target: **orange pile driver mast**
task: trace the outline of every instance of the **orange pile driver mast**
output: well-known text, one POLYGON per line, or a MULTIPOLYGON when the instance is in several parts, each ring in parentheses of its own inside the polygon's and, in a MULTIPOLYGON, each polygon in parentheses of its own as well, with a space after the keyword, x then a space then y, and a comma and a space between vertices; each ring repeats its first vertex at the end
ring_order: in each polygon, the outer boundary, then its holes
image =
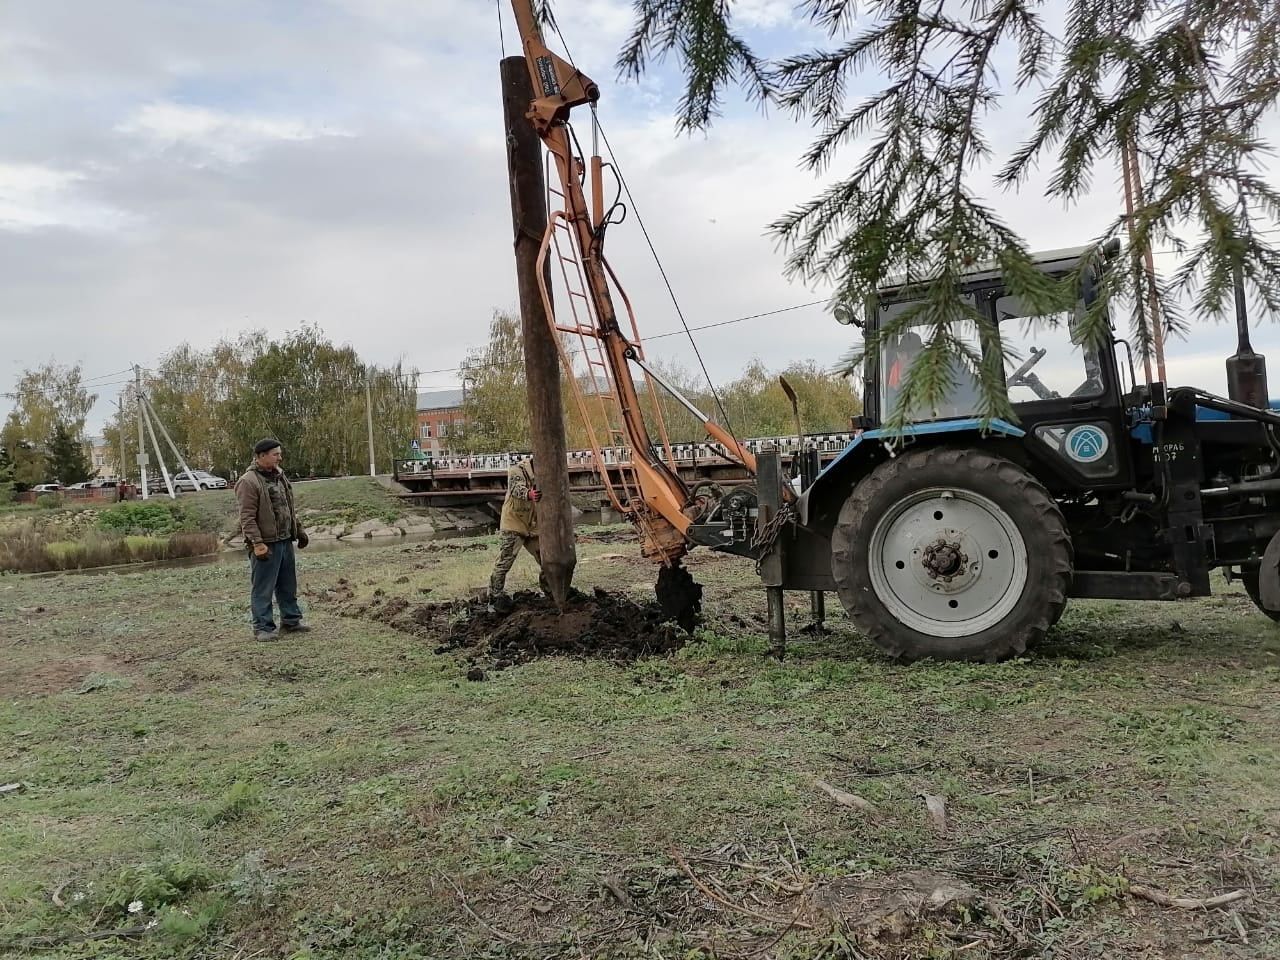
MULTIPOLYGON (((640 358, 639 344, 628 340, 620 327, 609 283, 610 271, 602 251, 601 161, 592 157, 591 170, 594 210, 589 209, 583 188, 586 166, 575 152, 568 122, 571 109, 598 101, 599 87, 572 65, 547 49, 530 0, 511 0, 534 92, 528 117, 553 159, 561 184, 565 210, 552 215, 543 247, 545 254, 551 234, 561 225, 571 234, 594 320, 589 335, 599 343, 625 437, 630 449, 636 488, 625 502, 616 504, 641 532, 643 554, 668 564, 678 560, 689 549, 685 533, 700 512, 700 506, 690 502, 690 493, 673 468, 655 456, 628 360, 640 358)), ((709 433, 754 472, 754 458, 727 432, 703 418, 709 433)), ((582 327, 557 324, 549 295, 545 297, 551 332, 559 346, 561 332, 583 333, 582 327)), ((566 376, 575 377, 571 365, 566 361, 566 376)), ((601 445, 593 442, 598 457, 601 445)))

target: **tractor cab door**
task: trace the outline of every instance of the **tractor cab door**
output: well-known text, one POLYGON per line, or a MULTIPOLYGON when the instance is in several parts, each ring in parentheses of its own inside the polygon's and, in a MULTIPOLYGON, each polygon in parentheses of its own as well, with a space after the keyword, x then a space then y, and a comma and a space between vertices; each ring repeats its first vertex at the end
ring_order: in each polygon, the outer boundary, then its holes
MULTIPOLYGON (((924 319, 909 325, 886 338, 877 367, 868 366, 864 399, 864 415, 877 426, 884 424, 897 410, 901 394, 913 364, 924 348, 924 338, 931 335, 931 325, 924 319)), ((950 369, 951 387, 936 408, 911 407, 906 412, 906 420, 911 423, 972 419, 978 416, 980 396, 978 382, 970 366, 955 358, 950 369)), ((868 329, 875 330, 902 323, 902 314, 919 310, 919 301, 883 299, 869 316, 868 329)), ((956 323, 952 334, 976 357, 982 353, 976 330, 970 324, 956 323)), ((979 301, 973 292, 964 292, 961 298, 971 311, 979 301)))
POLYGON ((1082 342, 1076 331, 1086 305, 1080 300, 1074 309, 1052 317, 1036 317, 1017 297, 995 288, 980 292, 980 308, 998 324, 1003 348, 1006 387, 1020 426, 1026 431, 1027 451, 1045 467, 1040 476, 1051 488, 1097 489, 1132 485, 1132 467, 1114 352, 1082 342))

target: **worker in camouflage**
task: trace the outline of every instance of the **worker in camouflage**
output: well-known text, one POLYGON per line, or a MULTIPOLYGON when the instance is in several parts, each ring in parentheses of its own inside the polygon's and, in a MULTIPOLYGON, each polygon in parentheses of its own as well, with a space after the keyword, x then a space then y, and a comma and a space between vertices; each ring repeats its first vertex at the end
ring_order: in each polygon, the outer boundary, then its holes
MULTIPOLYGON (((506 579, 522 546, 541 565, 537 525, 536 503, 542 498, 537 486, 533 458, 512 465, 509 471, 506 494, 501 512, 499 532, 499 553, 490 578, 489 593, 490 601, 504 596, 506 579)), ((539 584, 545 594, 549 592, 545 575, 540 572, 539 584)))

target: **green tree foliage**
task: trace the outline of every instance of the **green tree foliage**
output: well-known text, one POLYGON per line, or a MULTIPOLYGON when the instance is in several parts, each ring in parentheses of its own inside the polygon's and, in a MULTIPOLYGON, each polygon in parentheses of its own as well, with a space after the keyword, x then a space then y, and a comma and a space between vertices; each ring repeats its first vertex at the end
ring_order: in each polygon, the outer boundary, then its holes
POLYGON ((51 362, 33 370, 24 370, 14 390, 15 404, 0 432, 0 444, 7 449, 13 468, 13 480, 25 488, 51 479, 48 471, 47 446, 57 427, 61 426, 76 443, 85 441, 84 429, 87 416, 97 398, 83 384, 82 372, 79 365, 63 366, 51 362))
MULTIPOLYGON (((191 467, 233 477, 248 465, 253 444, 266 435, 276 436, 286 448, 286 469, 293 475, 348 475, 368 472, 365 378, 370 379, 377 467, 385 472, 413 433, 416 416, 416 378, 398 363, 387 367, 367 366, 350 346, 335 346, 315 327, 304 327, 275 342, 258 330, 200 352, 184 344, 167 354, 144 378, 143 390, 191 467)), ((137 446, 136 406, 130 388, 123 397, 123 408, 103 431, 113 450, 123 441, 130 474, 135 474, 137 446)), ((173 463, 166 445, 166 463, 173 463)))
POLYGON ((522 336, 519 317, 511 312, 495 311, 490 324, 488 341, 484 346, 470 351, 459 371, 466 389, 463 408, 465 423, 458 447, 473 453, 491 453, 529 449, 530 431, 522 336))
POLYGON ((352 348, 334 346, 314 327, 304 327, 281 341, 271 343, 250 362, 245 379, 232 393, 224 411, 235 449, 241 450, 242 466, 254 442, 269 434, 285 445, 287 470, 298 475, 353 474, 368 471, 365 382, 368 377, 371 387, 376 453, 382 470, 390 470, 391 457, 400 456, 407 436, 413 436, 416 419, 416 376, 404 372, 400 364, 381 369, 366 366, 352 348))
POLYGON ((74 437, 66 425, 60 422, 55 425, 46 445, 46 458, 48 465, 48 474, 64 486, 89 480, 94 474, 93 468, 85 451, 84 444, 74 437))
MULTIPOLYGON (((520 322, 512 313, 495 311, 486 345, 471 352, 460 370, 466 382, 464 409, 466 426, 454 446, 471 453, 492 453, 530 449, 531 440, 520 322)), ((721 387, 719 396, 732 430, 740 437, 788 435, 796 432, 791 407, 773 373, 758 358, 735 380, 721 387)), ((807 361, 793 364, 781 372, 796 391, 805 433, 848 430, 850 418, 861 410, 850 379, 807 361)), ((672 444, 705 440, 705 427, 663 388, 648 389, 642 375, 637 383, 642 412, 654 443, 660 443, 659 414, 672 444)), ((718 422, 725 422, 705 381, 678 364, 654 360, 655 369, 697 407, 718 422)), ((597 440, 606 447, 617 442, 609 432, 609 424, 619 425, 613 401, 597 402, 591 380, 580 373, 576 378, 597 440)), ((568 379, 562 374, 562 401, 566 422, 566 443, 571 450, 590 446, 590 435, 568 379)))
POLYGON ((14 463, 7 446, 0 441, 0 503, 6 503, 11 501, 14 488, 14 463))
MULTIPOLYGON (((719 393, 729 425, 736 434, 743 437, 784 436, 796 434, 795 415, 775 372, 771 372, 758 358, 751 362, 740 377, 726 385, 719 393)), ((792 364, 780 372, 796 392, 802 429, 807 433, 848 431, 851 417, 860 411, 860 403, 848 378, 822 369, 812 360, 792 364)))
POLYGON ((1271 313, 1280 309, 1280 254, 1266 242, 1263 224, 1280 219, 1280 195, 1264 175, 1271 150, 1259 124, 1280 98, 1280 13, 1274 0, 1221 3, 1203 0, 1068 0, 1061 35, 1050 32, 1040 0, 940 0, 923 5, 915 0, 801 0, 796 9, 829 36, 829 47, 767 60, 756 55, 733 23, 733 4, 715 0, 635 0, 635 27, 617 62, 622 73, 638 77, 653 60, 674 52, 687 78, 677 123, 682 130, 704 129, 715 117, 728 87, 737 82, 752 96, 811 122, 819 132, 803 160, 815 172, 834 167, 842 148, 857 143, 857 159, 818 196, 779 218, 771 227, 788 249, 792 275, 835 282, 837 302, 861 304, 892 276, 905 276, 921 299, 919 309, 902 313, 866 345, 873 360, 884 342, 911 324, 923 333, 926 348, 905 382, 898 409, 937 407, 951 387, 957 364, 980 378, 984 415, 1010 415, 995 329, 958 295, 962 275, 975 261, 998 263, 1010 291, 1044 316, 1076 298, 1077 279, 1052 284, 1035 272, 1026 243, 982 197, 993 187, 1016 189, 1039 163, 1053 164, 1047 199, 1072 203, 1089 190, 1094 175, 1119 171, 1121 145, 1133 145, 1148 189, 1132 220, 1117 216, 1097 241, 1134 232, 1134 251, 1157 245, 1181 247, 1178 235, 1190 229, 1201 233, 1175 277, 1146 277, 1136 257, 1133 270, 1113 270, 1081 332, 1087 338, 1106 334, 1108 303, 1127 293, 1139 352, 1149 352, 1152 334, 1137 307, 1147 286, 1155 286, 1166 324, 1180 326, 1176 296, 1189 296, 1198 317, 1220 317, 1229 305, 1234 270, 1240 269, 1271 313), (996 110, 1029 104, 1026 140, 1003 157, 983 125, 996 110), (856 100, 850 90, 861 75, 879 89, 856 100))

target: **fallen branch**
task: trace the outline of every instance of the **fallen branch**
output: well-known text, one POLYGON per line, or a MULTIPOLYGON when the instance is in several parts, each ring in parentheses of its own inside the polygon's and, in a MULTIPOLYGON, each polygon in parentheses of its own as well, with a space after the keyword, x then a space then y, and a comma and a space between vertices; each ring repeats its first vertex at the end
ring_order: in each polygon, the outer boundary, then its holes
POLYGON ((1175 897, 1161 891, 1139 885, 1130 885, 1128 892, 1133 896, 1162 906, 1180 909, 1193 910, 1218 908, 1246 898, 1248 894, 1245 890, 1239 889, 1210 898, 1197 898, 1175 897))
POLYGON ((689 865, 677 850, 673 848, 670 852, 673 858, 697 889, 710 900, 732 911, 772 924, 787 924, 788 930, 792 928, 809 930, 813 927, 794 918, 788 920, 771 916, 733 902, 715 892, 696 876, 689 865))
POLYGON ((874 812, 875 808, 869 801, 855 794, 850 793, 832 785, 824 780, 816 779, 815 784, 820 790, 840 805, 857 809, 866 812, 874 812))
POLYGON ((437 870, 438 875, 453 887, 460 903, 466 913, 482 927, 492 935, 509 944, 517 944, 524 943, 520 939, 504 931, 494 927, 478 915, 471 907, 463 889, 456 881, 437 870))

